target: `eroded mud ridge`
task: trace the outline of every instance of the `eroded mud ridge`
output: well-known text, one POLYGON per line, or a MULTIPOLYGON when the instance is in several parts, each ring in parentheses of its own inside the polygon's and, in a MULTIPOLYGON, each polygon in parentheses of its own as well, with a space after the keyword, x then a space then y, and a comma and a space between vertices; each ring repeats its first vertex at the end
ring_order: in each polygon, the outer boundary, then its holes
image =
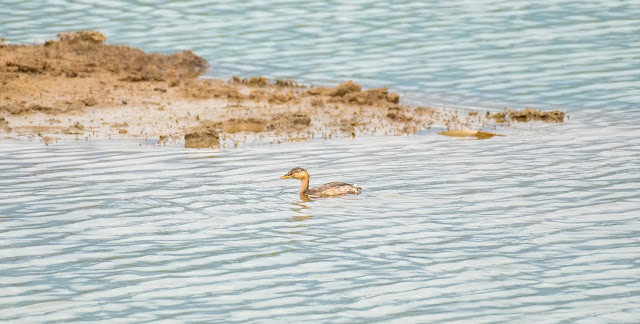
POLYGON ((57 34, 57 40, 34 45, 0 45, 0 134, 11 136, 40 136, 45 143, 61 138, 73 137, 78 138, 156 138, 160 143, 184 140, 189 147, 208 147, 251 139, 291 139, 378 134, 408 134, 430 126, 446 127, 451 130, 478 129, 495 122, 539 120, 561 122, 564 117, 555 112, 540 115, 534 110, 506 113, 501 118, 487 114, 466 114, 424 107, 403 105, 399 94, 391 92, 385 88, 365 89, 350 80, 333 87, 309 87, 290 80, 271 80, 261 77, 235 77, 228 81, 198 78, 209 66, 208 62, 188 50, 168 55, 147 53, 135 48, 105 44, 106 36, 94 31, 57 34))

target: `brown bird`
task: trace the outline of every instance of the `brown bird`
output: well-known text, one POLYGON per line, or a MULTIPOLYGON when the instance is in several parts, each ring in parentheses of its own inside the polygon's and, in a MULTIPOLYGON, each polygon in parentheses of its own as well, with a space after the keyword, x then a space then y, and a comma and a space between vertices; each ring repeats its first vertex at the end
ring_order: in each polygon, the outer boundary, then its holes
POLYGON ((332 182, 313 188, 309 188, 309 182, 310 178, 309 174, 304 168, 297 167, 290 170, 288 173, 281 177, 281 179, 293 178, 301 180, 301 183, 299 191, 300 196, 304 198, 309 196, 314 197, 332 197, 350 194, 359 194, 362 192, 362 188, 343 182, 332 182))

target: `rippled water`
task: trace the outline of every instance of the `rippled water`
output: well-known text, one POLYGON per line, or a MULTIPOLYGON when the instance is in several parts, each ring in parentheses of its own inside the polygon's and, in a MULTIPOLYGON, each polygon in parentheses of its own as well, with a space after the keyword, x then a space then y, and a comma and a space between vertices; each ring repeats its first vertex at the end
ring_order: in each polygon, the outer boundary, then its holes
POLYGON ((229 322, 267 321, 388 322, 528 322, 539 321, 636 322, 640 317, 640 190, 640 140, 637 136, 636 121, 615 125, 570 123, 512 130, 511 135, 484 141, 462 141, 425 133, 420 136, 323 140, 275 145, 249 145, 240 149, 202 151, 171 147, 148 147, 121 141, 55 143, 46 148, 40 143, 6 139, 0 147, 0 236, 1 318, 5 321, 125 321, 199 320, 229 322), (314 184, 336 180, 354 182, 365 188, 361 196, 339 199, 319 199, 303 204, 297 195, 297 181, 277 178, 297 164, 309 168, 314 184))
POLYGON ((104 30, 110 41, 162 52, 190 48, 213 63, 212 76, 247 75, 288 76, 311 82, 333 83, 349 78, 370 86, 387 85, 422 104, 441 103, 496 109, 502 104, 565 107, 572 117, 566 123, 521 125, 502 131, 507 136, 481 141, 447 139, 427 130, 415 136, 320 140, 297 143, 245 145, 238 149, 208 150, 147 146, 137 141, 85 141, 44 144, 17 139, 0 139, 0 322, 166 322, 177 321, 234 322, 594 322, 640 322, 640 73, 640 4, 636 1, 595 2, 583 1, 414 1, 289 2, 229 1, 5 1, 0 4, 0 35, 10 42, 44 41, 58 32, 83 28, 104 30), (278 179, 293 166, 304 166, 312 173, 312 184, 345 180, 364 187, 362 196, 300 202, 296 181, 278 179))
POLYGON ((346 79, 353 79, 370 86, 383 85, 427 97, 429 101, 482 106, 489 104, 527 104, 539 107, 560 106, 571 108, 593 107, 610 109, 614 107, 637 108, 640 103, 640 6, 639 0, 615 1, 508 1, 502 0, 392 1, 369 0, 347 1, 214 1, 192 0, 185 1, 77 0, 37 1, 3 0, 0 10, 0 35, 15 43, 50 40, 57 32, 81 29, 98 29, 106 33, 110 42, 130 45, 161 52, 190 49, 212 62, 211 74, 215 76, 246 75, 263 75, 271 77, 292 77, 298 80, 332 83, 346 79))

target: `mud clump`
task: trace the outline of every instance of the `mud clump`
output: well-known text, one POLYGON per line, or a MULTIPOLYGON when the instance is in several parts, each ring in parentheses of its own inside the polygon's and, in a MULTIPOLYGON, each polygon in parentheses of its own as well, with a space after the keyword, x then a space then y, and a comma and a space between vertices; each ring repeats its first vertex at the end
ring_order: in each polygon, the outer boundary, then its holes
POLYGON ((208 148, 217 147, 220 143, 220 138, 218 133, 213 126, 205 126, 194 130, 185 134, 185 148, 208 148))
POLYGON ((296 82, 292 80, 288 79, 276 79, 275 84, 276 86, 283 87, 303 88, 305 86, 303 86, 296 82))
POLYGON ((286 103, 291 101, 295 101, 296 97, 293 93, 289 92, 282 93, 280 92, 273 92, 268 96, 268 100, 269 102, 282 103, 286 103))
POLYGON ((42 112, 50 114, 53 114, 65 111, 67 108, 59 108, 47 106, 35 103, 27 105, 25 102, 18 102, 16 103, 3 105, 0 109, 9 113, 10 114, 16 115, 33 112, 42 112))
POLYGON ((540 111, 532 109, 527 108, 522 111, 518 112, 511 112, 511 118, 519 122, 525 122, 533 120, 538 120, 548 122, 557 122, 559 123, 564 121, 565 112, 560 111, 556 110, 552 111, 540 111))
POLYGON ((123 67, 117 65, 111 66, 111 70, 118 71, 122 70, 131 72, 121 80, 134 82, 145 81, 162 81, 189 76, 195 77, 203 72, 208 66, 207 62, 190 51, 186 51, 169 55, 153 54, 148 54, 136 49, 130 49, 134 51, 127 51, 124 56, 123 60, 131 62, 123 67))
POLYGON ((228 84, 225 84, 211 80, 188 80, 181 89, 184 96, 196 99, 209 99, 213 98, 220 99, 226 99, 241 100, 247 97, 241 93, 238 88, 228 84))
POLYGON ((259 77, 241 78, 237 76, 233 76, 232 79, 233 82, 247 85, 256 86, 264 86, 268 85, 268 79, 265 77, 259 77))
POLYGON ((311 123, 311 117, 303 113, 297 112, 299 113, 283 113, 275 115, 269 122, 267 129, 268 131, 279 130, 300 131, 307 128, 311 123))
POLYGON ((261 119, 252 118, 244 119, 238 119, 232 118, 216 125, 224 131, 224 132, 232 134, 242 132, 251 132, 256 133, 265 131, 266 125, 266 121, 261 119))
POLYGON ((72 33, 59 33, 57 41, 51 40, 42 45, 27 46, 23 45, 14 45, 4 46, 0 54, 0 72, 13 73, 50 74, 54 76, 63 75, 69 77, 85 76, 91 74, 108 72, 121 75, 121 80, 132 81, 162 81, 184 76, 196 76, 202 73, 208 66, 208 62, 189 51, 185 51, 168 55, 146 53, 141 50, 124 46, 108 45, 104 44, 107 38, 101 33, 94 31, 81 31, 72 33))
POLYGON ((10 133, 12 129, 9 125, 8 121, 6 121, 4 117, 0 117, 0 130, 6 133, 10 133))
POLYGON ((332 89, 331 90, 328 94, 329 96, 336 97, 342 97, 349 93, 358 92, 360 92, 362 88, 357 84, 350 80, 345 82, 344 82, 332 89))
POLYGON ((386 102, 390 103, 395 104, 399 103, 399 95, 396 93, 389 93, 386 87, 366 90, 362 92, 351 93, 345 96, 345 100, 349 103, 356 103, 362 105, 373 105, 377 104, 381 102, 386 102))
POLYGON ((315 87, 308 90, 303 95, 314 97, 326 97, 328 102, 341 103, 355 105, 362 105, 386 107, 392 106, 399 103, 400 99, 399 94, 389 92, 386 87, 365 90, 363 91, 361 86, 349 80, 349 81, 344 82, 333 88, 321 87, 315 87))
POLYGON ((254 87, 263 87, 271 85, 278 87, 285 88, 303 88, 306 87, 293 80, 277 78, 273 83, 269 83, 268 78, 264 77, 260 77, 256 76, 247 78, 242 78, 238 76, 233 76, 230 81, 232 83, 241 84, 254 87))
POLYGON ((124 123, 114 123, 109 126, 112 128, 125 128, 129 127, 129 124, 126 122, 122 122, 124 123))
POLYGON ((409 121, 413 119, 413 117, 405 112, 402 108, 398 106, 393 106, 395 107, 389 107, 387 111, 387 118, 400 121, 409 121))
MULTIPOLYGON (((78 32, 66 33, 61 33, 57 34, 58 40, 72 44, 79 43, 85 43, 102 44, 107 40, 106 36, 99 32, 95 31, 76 31, 78 32)), ((51 43, 45 43, 45 45, 51 45, 51 43)))
POLYGON ((62 131, 63 134, 82 135, 84 134, 84 126, 78 122, 76 122, 76 123, 71 126, 70 126, 62 131))
POLYGON ((557 110, 549 111, 540 111, 535 109, 527 108, 521 111, 507 110, 503 112, 496 113, 491 115, 492 119, 499 123, 504 123, 510 121, 524 122, 537 121, 560 123, 564 122, 565 113, 561 111, 557 110))

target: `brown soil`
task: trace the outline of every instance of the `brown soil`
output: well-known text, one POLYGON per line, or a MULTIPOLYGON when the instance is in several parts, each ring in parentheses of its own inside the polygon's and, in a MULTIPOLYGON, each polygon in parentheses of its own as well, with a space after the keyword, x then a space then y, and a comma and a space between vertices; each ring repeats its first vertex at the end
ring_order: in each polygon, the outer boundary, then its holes
MULTIPOLYGON (((482 127, 499 118, 493 116, 463 115, 456 112, 400 104, 400 95, 381 88, 364 90, 356 83, 348 80, 334 87, 307 87, 290 80, 278 79, 272 82, 264 77, 234 78, 228 81, 198 78, 210 66, 205 60, 188 51, 166 55, 146 53, 136 48, 105 44, 106 37, 98 32, 59 33, 57 40, 34 45, 8 45, 0 43, 0 133, 22 136, 40 136, 45 143, 65 137, 108 138, 157 138, 159 143, 185 140, 187 147, 208 147, 253 139, 294 139, 314 137, 350 136, 376 134, 409 134, 430 126, 441 126, 450 129, 465 129, 482 127)), ((505 113, 504 119, 519 121, 537 120, 563 122, 563 112, 535 112, 526 110, 520 113, 505 113)))

